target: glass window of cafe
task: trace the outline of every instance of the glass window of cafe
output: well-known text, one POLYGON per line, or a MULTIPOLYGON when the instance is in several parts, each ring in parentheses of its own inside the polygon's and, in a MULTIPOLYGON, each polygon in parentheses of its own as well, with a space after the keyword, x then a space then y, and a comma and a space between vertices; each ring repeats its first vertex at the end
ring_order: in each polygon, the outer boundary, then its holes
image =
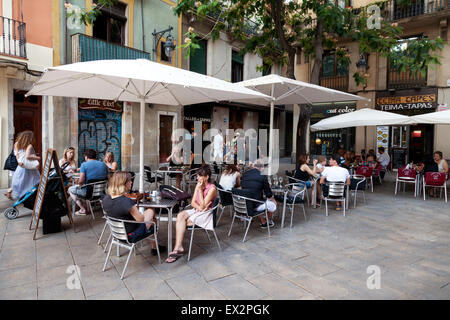
MULTIPOLYGON (((314 156, 323 155, 328 156, 338 152, 339 149, 349 150, 357 152, 355 149, 355 136, 356 130, 353 126, 352 128, 346 128, 322 131, 310 132, 310 147, 309 152, 313 158, 314 156)), ((344 113, 352 112, 356 110, 356 104, 318 104, 313 106, 313 111, 311 117, 310 124, 312 125, 320 121, 320 120, 344 113)))

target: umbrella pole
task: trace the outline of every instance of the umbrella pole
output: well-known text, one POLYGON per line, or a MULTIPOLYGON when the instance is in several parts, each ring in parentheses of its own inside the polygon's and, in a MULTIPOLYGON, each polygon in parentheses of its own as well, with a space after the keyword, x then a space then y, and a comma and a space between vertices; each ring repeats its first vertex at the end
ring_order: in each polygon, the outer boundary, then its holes
POLYGON ((365 151, 367 154, 367 126, 364 126, 364 141, 365 151))
POLYGON ((139 192, 142 193, 144 192, 144 123, 145 117, 145 98, 142 98, 140 104, 140 156, 139 167, 140 171, 139 180, 139 192))
POLYGON ((270 117, 269 142, 269 158, 268 171, 268 175, 271 176, 272 174, 273 152, 274 144, 273 137, 274 117, 274 99, 273 101, 274 93, 274 84, 272 84, 271 93, 272 99, 270 105, 270 117))

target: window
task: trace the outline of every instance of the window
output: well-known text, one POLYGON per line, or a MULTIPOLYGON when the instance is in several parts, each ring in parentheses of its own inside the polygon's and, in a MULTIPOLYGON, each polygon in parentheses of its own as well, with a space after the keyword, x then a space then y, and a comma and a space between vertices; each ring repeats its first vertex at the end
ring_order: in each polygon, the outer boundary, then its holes
POLYGON ((337 61, 337 58, 335 52, 329 52, 324 54, 323 58, 322 67, 322 77, 347 76, 349 71, 348 70, 348 64, 341 64, 343 63, 337 61))
POLYGON ((125 45, 125 30, 127 19, 125 14, 126 12, 126 4, 118 2, 117 4, 111 7, 105 8, 100 9, 100 13, 97 17, 93 25, 93 37, 104 40, 108 42, 115 43, 121 45, 125 45))
POLYGON ((231 80, 233 83, 243 81, 243 56, 241 55, 237 52, 233 50, 232 53, 232 71, 231 80))
POLYGON ((329 0, 329 2, 338 6, 342 8, 350 7, 351 5, 351 0, 329 0))
POLYGON ((207 41, 205 40, 199 40, 198 43, 200 47, 194 51, 194 54, 190 56, 190 60, 189 67, 190 71, 191 71, 206 75, 207 73, 207 41))

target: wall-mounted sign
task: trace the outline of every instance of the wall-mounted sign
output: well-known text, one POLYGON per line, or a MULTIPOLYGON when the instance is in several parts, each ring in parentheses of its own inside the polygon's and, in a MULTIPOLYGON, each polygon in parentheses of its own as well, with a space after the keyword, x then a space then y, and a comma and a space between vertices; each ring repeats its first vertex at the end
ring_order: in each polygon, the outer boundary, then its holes
POLYGON ((379 110, 407 114, 418 114, 436 111, 437 103, 437 88, 425 88, 418 90, 403 90, 392 92, 383 92, 377 93, 376 97, 375 108, 379 110))
POLYGON ((89 110, 104 110, 116 112, 122 112, 123 110, 123 102, 119 101, 116 102, 112 100, 92 99, 87 99, 83 98, 78 100, 78 104, 80 109, 89 110))
POLYGON ((312 110, 311 118, 314 119, 321 119, 330 117, 346 113, 353 112, 356 110, 356 104, 327 104, 325 105, 313 105, 312 110))
POLYGON ((184 120, 189 121, 194 121, 207 122, 211 122, 211 119, 209 118, 193 117, 189 117, 185 116, 184 119, 184 120))

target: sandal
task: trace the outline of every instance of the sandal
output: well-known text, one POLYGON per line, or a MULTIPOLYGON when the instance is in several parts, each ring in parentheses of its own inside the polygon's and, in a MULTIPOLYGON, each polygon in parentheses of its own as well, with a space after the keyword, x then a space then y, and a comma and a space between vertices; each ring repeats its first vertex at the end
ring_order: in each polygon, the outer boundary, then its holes
POLYGON ((171 252, 165 262, 167 263, 171 263, 175 262, 179 258, 183 256, 184 252, 185 251, 175 250, 171 252))

